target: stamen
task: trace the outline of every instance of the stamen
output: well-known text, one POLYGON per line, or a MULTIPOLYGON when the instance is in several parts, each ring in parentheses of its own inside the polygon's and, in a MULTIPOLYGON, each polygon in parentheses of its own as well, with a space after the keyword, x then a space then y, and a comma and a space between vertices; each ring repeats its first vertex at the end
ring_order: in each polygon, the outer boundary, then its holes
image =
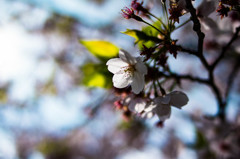
POLYGON ((121 68, 121 72, 124 73, 124 77, 127 78, 129 78, 133 76, 133 73, 135 69, 132 65, 127 65, 129 66, 125 66, 121 68))

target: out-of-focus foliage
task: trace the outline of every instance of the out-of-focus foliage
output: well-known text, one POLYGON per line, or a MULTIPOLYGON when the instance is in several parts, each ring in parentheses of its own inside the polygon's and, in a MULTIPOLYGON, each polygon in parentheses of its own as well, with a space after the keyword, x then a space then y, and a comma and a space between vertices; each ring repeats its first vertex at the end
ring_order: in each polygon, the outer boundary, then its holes
MULTIPOLYGON (((157 30, 150 26, 145 26, 147 27, 143 27, 141 31, 133 29, 128 29, 125 31, 121 33, 123 33, 134 38, 135 40, 135 44, 138 44, 138 47, 141 49, 143 49, 143 45, 144 45, 149 48, 154 46, 156 43, 161 41, 161 39, 159 37, 161 36, 157 30)), ((152 25, 158 28, 161 28, 161 23, 158 21, 157 21, 152 25)))
POLYGON ((108 60, 110 58, 117 56, 119 51, 119 48, 115 45, 107 41, 96 40, 92 40, 88 41, 81 40, 80 43, 86 47, 89 52, 98 58, 104 61, 104 60, 108 60))
POLYGON ((85 86, 91 87, 95 87, 110 88, 112 87, 111 76, 111 75, 107 70, 106 72, 106 67, 105 63, 101 63, 97 64, 93 63, 87 63, 82 67, 82 71, 84 75, 83 80, 84 81, 82 81, 85 86))
POLYGON ((85 41, 87 40, 81 40, 80 43, 84 46, 85 46, 88 51, 98 59, 101 61, 98 63, 86 63, 81 69, 83 73, 83 78, 82 82, 85 86, 92 87, 111 88, 112 86, 111 79, 111 75, 106 69, 106 61, 110 58, 116 57, 119 51, 119 48, 115 45, 107 41, 97 40, 91 40, 85 41))
POLYGON ((39 151, 43 153, 47 158, 52 159, 62 159, 71 158, 72 152, 71 154, 71 149, 70 147, 66 145, 66 141, 62 140, 52 139, 45 139, 47 140, 43 141, 42 142, 38 147, 39 151))
POLYGON ((7 95, 6 88, 0 88, 0 102, 2 103, 6 103, 7 101, 8 96, 7 95))
POLYGON ((116 57, 118 55, 119 49, 117 46, 107 41, 97 40, 91 40, 85 41, 87 40, 81 40, 80 43, 84 46, 85 46, 88 51, 98 59, 101 61, 98 63, 86 63, 81 69, 84 75, 82 81, 85 86, 92 87, 111 88, 112 86, 111 77, 111 73, 108 72, 106 68, 106 61, 110 58, 116 57))

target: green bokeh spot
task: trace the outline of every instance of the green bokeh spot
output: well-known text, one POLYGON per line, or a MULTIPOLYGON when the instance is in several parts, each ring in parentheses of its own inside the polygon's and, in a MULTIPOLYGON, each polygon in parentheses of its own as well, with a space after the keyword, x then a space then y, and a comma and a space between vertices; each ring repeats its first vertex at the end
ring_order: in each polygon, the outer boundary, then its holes
POLYGON ((107 41, 97 40, 88 40, 90 41, 81 40, 80 43, 85 46, 88 51, 92 54, 100 59, 109 59, 117 56, 119 52, 119 48, 115 45, 107 41))

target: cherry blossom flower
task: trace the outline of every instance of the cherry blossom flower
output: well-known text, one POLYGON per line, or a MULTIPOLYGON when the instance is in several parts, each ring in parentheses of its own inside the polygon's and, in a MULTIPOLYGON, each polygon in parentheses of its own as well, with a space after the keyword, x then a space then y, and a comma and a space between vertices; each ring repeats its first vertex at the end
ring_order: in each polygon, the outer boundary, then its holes
POLYGON ((173 106, 177 108, 182 109, 180 108, 187 104, 189 100, 186 94, 180 91, 174 91, 164 96, 155 98, 153 101, 152 106, 150 107, 154 113, 156 113, 160 120, 161 121, 163 121, 169 118, 171 114, 171 106, 173 106))
POLYGON ((106 65, 108 65, 108 70, 112 73, 114 74, 113 79, 112 79, 114 87, 119 88, 124 88, 128 86, 129 85, 131 85, 132 91, 136 94, 138 94, 143 90, 144 86, 144 77, 147 73, 147 68, 140 57, 135 57, 131 56, 128 52, 121 50, 119 52, 119 57, 121 58, 114 58, 107 61, 106 65))
MULTIPOLYGON (((181 107, 187 104, 189 99, 188 98, 186 94, 180 91, 175 91, 163 96, 155 98, 152 102, 151 102, 147 104, 141 104, 141 113, 140 111, 142 117, 147 117, 147 118, 151 117, 155 114, 159 117, 160 121, 163 121, 169 118, 171 114, 171 106, 181 109, 181 107), (143 108, 144 106, 144 110, 143 108)), ((139 104, 135 106, 139 107, 139 104)))
POLYGON ((140 117, 145 118, 150 118, 154 115, 153 112, 146 112, 145 109, 149 106, 150 102, 149 103, 150 99, 148 98, 146 98, 138 96, 131 94, 125 98, 122 103, 123 103, 123 105, 127 106, 130 111, 135 114, 140 115, 140 117))

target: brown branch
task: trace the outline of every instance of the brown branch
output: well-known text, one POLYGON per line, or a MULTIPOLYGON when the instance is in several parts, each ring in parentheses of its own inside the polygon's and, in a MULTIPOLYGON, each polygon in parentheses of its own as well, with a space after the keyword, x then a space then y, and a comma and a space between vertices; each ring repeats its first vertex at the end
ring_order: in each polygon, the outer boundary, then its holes
POLYGON ((198 82, 204 84, 209 84, 209 83, 208 79, 198 78, 200 77, 194 77, 188 74, 182 75, 180 75, 176 73, 170 72, 166 72, 168 73, 161 72, 157 69, 151 68, 149 68, 148 72, 150 73, 151 71, 151 75, 149 74, 147 75, 151 76, 150 78, 151 80, 154 79, 156 80, 160 78, 159 77, 171 78, 176 80, 178 82, 181 80, 188 80, 194 82, 198 82))
POLYGON ((173 78, 177 81, 184 80, 188 80, 194 82, 198 82, 204 84, 208 84, 208 80, 196 77, 194 77, 190 75, 179 75, 175 73, 165 74, 161 72, 160 76, 163 76, 167 78, 173 78))
POLYGON ((218 104, 219 106, 219 110, 218 115, 223 122, 225 119, 225 110, 226 104, 221 96, 220 90, 219 90, 214 81, 214 76, 212 67, 209 65, 203 54, 203 43, 205 35, 201 30, 201 25, 196 14, 196 10, 193 6, 191 0, 186 0, 186 7, 189 11, 191 15, 191 19, 193 22, 193 29, 196 33, 198 36, 198 56, 208 72, 208 78, 207 83, 214 93, 217 99, 218 104))
POLYGON ((196 10, 193 6, 191 0, 186 0, 186 7, 189 11, 191 15, 191 19, 193 22, 193 30, 197 33, 198 37, 198 56, 202 62, 203 64, 206 68, 207 69, 209 69, 209 65, 206 60, 204 56, 203 55, 203 42, 205 35, 201 30, 201 25, 196 14, 196 10))
POLYGON ((182 46, 178 45, 177 46, 177 47, 179 51, 187 53, 193 55, 198 56, 198 52, 196 51, 184 48, 182 46))
MULTIPOLYGON (((224 56, 227 50, 234 41, 235 40, 237 39, 239 31, 240 31, 240 27, 239 26, 236 30, 236 31, 232 38, 226 46, 224 46, 220 55, 216 60, 210 67, 208 70, 209 70, 209 79, 213 85, 212 84, 212 89, 213 89, 217 97, 218 101, 219 109, 218 115, 224 122, 225 118, 225 111, 227 103, 227 100, 223 101, 223 99, 220 94, 220 92, 217 87, 215 83, 214 82, 214 77, 213 75, 214 69, 216 66, 224 56)), ((236 67, 240 67, 236 64, 231 73, 229 78, 228 81, 225 97, 226 98, 227 98, 232 84, 233 83, 233 79, 236 72, 234 71, 237 71, 237 68, 234 68, 236 67)))

